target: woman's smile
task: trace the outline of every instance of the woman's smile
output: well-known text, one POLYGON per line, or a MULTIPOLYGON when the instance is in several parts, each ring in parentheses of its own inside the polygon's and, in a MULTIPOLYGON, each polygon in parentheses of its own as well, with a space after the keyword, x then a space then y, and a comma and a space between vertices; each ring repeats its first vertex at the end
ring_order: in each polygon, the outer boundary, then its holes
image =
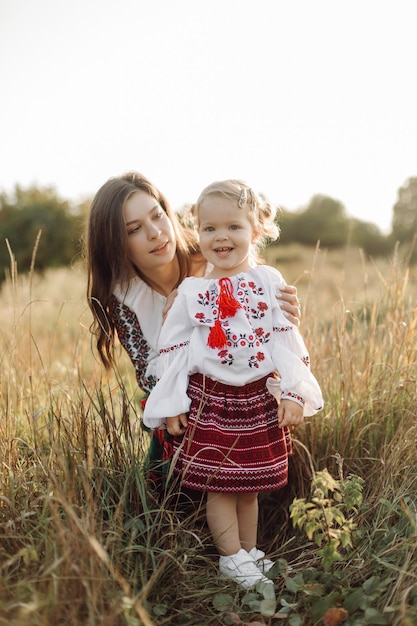
POLYGON ((164 254, 168 251, 168 247, 169 243, 170 242, 166 241, 160 244, 159 244, 150 251, 150 253, 156 255, 160 255, 164 254))

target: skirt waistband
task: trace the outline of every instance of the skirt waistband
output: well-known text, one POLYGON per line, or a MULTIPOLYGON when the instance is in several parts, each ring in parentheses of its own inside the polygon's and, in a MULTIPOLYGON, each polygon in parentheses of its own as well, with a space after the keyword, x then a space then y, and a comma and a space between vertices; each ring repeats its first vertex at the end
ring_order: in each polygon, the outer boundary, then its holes
POLYGON ((244 395, 255 392, 261 389, 265 389, 267 379, 276 375, 273 373, 269 374, 259 379, 242 385, 233 385, 220 382, 200 373, 191 374, 189 380, 190 384, 194 384, 201 388, 205 393, 209 394, 213 391, 216 395, 223 393, 231 393, 237 396, 241 394, 244 395))

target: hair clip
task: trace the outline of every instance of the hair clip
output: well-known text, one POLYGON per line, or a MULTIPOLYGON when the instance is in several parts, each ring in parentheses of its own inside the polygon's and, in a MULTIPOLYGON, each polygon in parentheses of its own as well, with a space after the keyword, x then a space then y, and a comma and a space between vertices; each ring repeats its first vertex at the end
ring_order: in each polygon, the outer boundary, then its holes
POLYGON ((254 211, 256 207, 256 202, 255 195, 252 189, 253 188, 249 188, 250 197, 251 203, 251 210, 254 211))
POLYGON ((238 202, 238 207, 241 209, 246 205, 247 201, 247 192, 246 188, 243 188, 241 191, 240 196, 238 202))

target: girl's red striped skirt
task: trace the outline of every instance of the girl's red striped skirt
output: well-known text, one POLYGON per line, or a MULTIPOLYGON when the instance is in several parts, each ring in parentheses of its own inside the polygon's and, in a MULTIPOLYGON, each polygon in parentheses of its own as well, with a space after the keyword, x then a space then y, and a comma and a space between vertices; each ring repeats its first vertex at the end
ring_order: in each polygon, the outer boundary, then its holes
POLYGON ((292 453, 291 437, 288 427, 280 428, 278 424, 276 399, 270 394, 266 387, 267 376, 259 380, 240 387, 223 384, 200 374, 190 376, 188 392, 191 402, 187 429, 183 438, 174 438, 175 473, 181 474, 181 485, 200 491, 227 492, 254 492, 278 490, 288 483, 288 458, 292 453))

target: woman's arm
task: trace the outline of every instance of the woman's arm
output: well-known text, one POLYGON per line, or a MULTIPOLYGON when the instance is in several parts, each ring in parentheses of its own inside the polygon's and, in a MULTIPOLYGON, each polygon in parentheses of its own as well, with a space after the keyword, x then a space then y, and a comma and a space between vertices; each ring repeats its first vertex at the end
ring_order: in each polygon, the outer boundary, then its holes
POLYGON ((156 383, 156 378, 153 377, 149 378, 145 376, 149 360, 150 347, 144 337, 136 314, 126 305, 120 302, 113 295, 110 305, 110 314, 115 325, 118 337, 121 344, 128 354, 135 369, 136 378, 139 386, 144 391, 149 392, 156 383))

